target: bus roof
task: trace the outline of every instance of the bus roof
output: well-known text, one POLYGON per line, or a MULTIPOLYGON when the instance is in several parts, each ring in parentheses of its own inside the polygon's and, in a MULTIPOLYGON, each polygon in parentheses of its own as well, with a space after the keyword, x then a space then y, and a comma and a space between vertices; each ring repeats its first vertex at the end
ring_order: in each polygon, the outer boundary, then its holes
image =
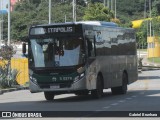
POLYGON ((38 27, 42 26, 46 26, 59 25, 71 25, 76 24, 74 25, 79 24, 91 25, 104 26, 117 27, 119 26, 115 23, 113 22, 96 21, 80 21, 78 22, 71 22, 61 23, 57 23, 42 25, 35 25, 31 26, 34 27, 38 26, 36 27, 40 26, 38 27))
POLYGON ((118 25, 117 24, 113 22, 109 22, 99 21, 79 21, 81 22, 77 22, 75 23, 85 24, 92 25, 105 26, 109 26, 118 27, 118 25))

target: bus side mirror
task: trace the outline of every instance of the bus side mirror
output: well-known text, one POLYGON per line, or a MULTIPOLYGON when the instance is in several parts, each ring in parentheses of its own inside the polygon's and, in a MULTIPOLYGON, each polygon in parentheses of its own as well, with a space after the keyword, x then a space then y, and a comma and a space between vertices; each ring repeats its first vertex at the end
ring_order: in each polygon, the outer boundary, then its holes
POLYGON ((26 53, 26 43, 23 43, 22 46, 22 52, 24 56, 26 53))

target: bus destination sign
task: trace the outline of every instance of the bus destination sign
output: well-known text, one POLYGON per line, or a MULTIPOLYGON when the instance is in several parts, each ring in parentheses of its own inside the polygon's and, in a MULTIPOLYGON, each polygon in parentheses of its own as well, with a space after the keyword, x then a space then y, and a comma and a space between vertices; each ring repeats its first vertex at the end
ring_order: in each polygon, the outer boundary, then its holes
POLYGON ((42 27, 32 28, 30 32, 31 35, 41 35, 45 34, 60 33, 74 33, 75 32, 75 28, 72 26, 61 26, 59 27, 48 27, 50 28, 46 27, 42 27))
POLYGON ((62 26, 58 27, 42 27, 32 28, 30 32, 30 35, 42 35, 46 34, 59 33, 74 33, 75 31, 75 27, 71 26, 62 26))
POLYGON ((47 33, 70 33, 74 32, 74 31, 73 27, 56 27, 54 28, 47 28, 47 33))

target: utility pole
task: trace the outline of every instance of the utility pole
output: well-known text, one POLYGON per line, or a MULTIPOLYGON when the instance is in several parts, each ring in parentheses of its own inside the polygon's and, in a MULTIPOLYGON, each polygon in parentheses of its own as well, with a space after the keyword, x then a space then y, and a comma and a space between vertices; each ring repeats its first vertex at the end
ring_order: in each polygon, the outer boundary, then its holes
POLYGON ((73 22, 76 22, 76 0, 73 0, 73 22))
POLYGON ((149 0, 149 5, 150 17, 150 38, 152 35, 152 31, 151 28, 152 30, 151 25, 151 16, 152 18, 151 13, 151 0, 149 0))
POLYGON ((51 24, 51 0, 49 0, 49 24, 51 24))
POLYGON ((107 6, 110 10, 110 0, 107 0, 107 6))
POLYGON ((117 13, 116 8, 116 0, 115 1, 115 19, 117 18, 116 15, 117 17, 116 13, 117 15, 116 11, 117 13))
POLYGON ((104 8, 106 5, 106 0, 104 0, 104 8))
POLYGON ((10 24, 11 26, 10 21, 11 23, 10 19, 11 21, 10 17, 10 14, 11 10, 10 12, 11 8, 10 0, 8 0, 8 46, 10 46, 10 24))
POLYGON ((67 18, 65 14, 65 24, 67 20, 66 21, 67 18))
POLYGON ((113 11, 113 0, 111 0, 111 11, 113 11))
MULTIPOLYGON (((2 28, 1 19, 0 21, 0 48, 1 50, 2 40, 2 28)), ((2 1, 0 1, 0 10, 2 10, 2 1)), ((2 12, 2 14, 3 14, 3 13, 2 12)))
POLYGON ((146 17, 146 0, 145 0, 144 7, 144 20, 146 17))

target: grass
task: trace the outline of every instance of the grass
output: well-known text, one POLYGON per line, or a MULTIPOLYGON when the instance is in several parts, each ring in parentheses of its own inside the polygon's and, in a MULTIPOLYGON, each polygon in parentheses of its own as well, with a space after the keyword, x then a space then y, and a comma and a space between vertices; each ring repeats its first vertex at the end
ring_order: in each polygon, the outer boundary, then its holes
POLYGON ((137 51, 140 51, 147 52, 147 49, 137 49, 137 51))
POLYGON ((156 63, 160 63, 160 57, 155 57, 157 58, 148 58, 149 61, 152 62, 154 61, 156 63))

